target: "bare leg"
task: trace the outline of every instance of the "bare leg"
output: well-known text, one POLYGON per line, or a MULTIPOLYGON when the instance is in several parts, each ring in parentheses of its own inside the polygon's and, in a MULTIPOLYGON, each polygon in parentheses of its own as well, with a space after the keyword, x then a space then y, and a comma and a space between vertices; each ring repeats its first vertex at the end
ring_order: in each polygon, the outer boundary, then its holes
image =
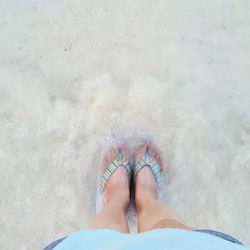
MULTIPOLYGON (((154 177, 152 171, 148 167, 144 167, 136 176, 135 193, 135 205, 137 214, 138 222, 138 232, 142 232, 158 228, 177 228, 189 230, 192 230, 192 228, 184 225, 174 211, 164 205, 157 200, 157 185, 154 177)), ((159 163, 160 167, 162 168, 161 162, 159 156, 151 146, 150 152, 155 158, 159 163)), ((139 157, 143 147, 142 147, 137 150, 137 157, 139 157)))
MULTIPOLYGON (((105 201, 103 202, 105 203, 104 207, 95 217, 90 224, 89 229, 101 229, 105 228, 115 230, 124 233, 129 233, 129 228, 126 219, 126 214, 128 206, 130 201, 129 196, 129 185, 127 173, 125 167, 119 167, 114 173, 106 185, 104 192, 105 192, 104 197, 105 201)), ((108 153, 105 160, 105 165, 112 161, 116 152, 117 151, 113 151, 108 153)), ((124 155, 128 154, 124 145, 122 148, 124 155)))

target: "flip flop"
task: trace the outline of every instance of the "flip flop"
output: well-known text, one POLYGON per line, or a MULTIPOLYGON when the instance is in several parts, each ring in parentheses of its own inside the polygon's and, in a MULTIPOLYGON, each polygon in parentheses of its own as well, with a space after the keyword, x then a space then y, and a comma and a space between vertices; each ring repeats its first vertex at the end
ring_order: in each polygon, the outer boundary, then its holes
POLYGON ((161 183, 161 169, 158 163, 151 155, 149 151, 149 147, 148 145, 145 149, 144 154, 139 160, 137 160, 135 165, 134 172, 134 179, 136 176, 142 168, 147 167, 149 167, 151 170, 153 174, 158 185, 161 183))
POLYGON ((131 167, 129 162, 127 158, 125 157, 124 156, 121 147, 120 148, 119 146, 117 155, 113 161, 109 163, 104 172, 102 176, 101 186, 103 191, 105 187, 111 177, 118 167, 122 166, 123 167, 126 169, 129 179, 130 182, 131 171, 131 167))

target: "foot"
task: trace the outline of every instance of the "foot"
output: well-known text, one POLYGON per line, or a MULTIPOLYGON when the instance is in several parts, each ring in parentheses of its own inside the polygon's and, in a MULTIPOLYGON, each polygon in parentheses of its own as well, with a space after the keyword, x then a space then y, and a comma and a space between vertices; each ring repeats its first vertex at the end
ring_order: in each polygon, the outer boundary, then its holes
MULTIPOLYGON (((148 200, 157 200, 157 183, 155 178, 150 167, 143 167, 138 173, 135 178, 135 205, 136 209, 140 208, 142 204, 148 200)), ((148 146, 148 148, 149 152, 156 162, 157 160, 160 170, 162 170, 162 162, 159 155, 156 150, 155 150, 151 144, 144 144, 137 147, 136 152, 136 161, 143 157, 145 151, 148 146)))
MULTIPOLYGON (((127 172, 125 168, 125 167, 122 166, 117 168, 108 181, 105 187, 104 192, 104 203, 105 205, 111 202, 114 202, 123 209, 127 209, 130 201, 129 180, 127 172)), ((118 147, 114 147, 107 153, 104 159, 104 169, 111 162, 112 162, 117 155, 118 151, 118 147)), ((125 144, 124 144, 120 146, 120 147, 123 153, 123 156, 129 159, 129 153, 128 149, 125 144)))

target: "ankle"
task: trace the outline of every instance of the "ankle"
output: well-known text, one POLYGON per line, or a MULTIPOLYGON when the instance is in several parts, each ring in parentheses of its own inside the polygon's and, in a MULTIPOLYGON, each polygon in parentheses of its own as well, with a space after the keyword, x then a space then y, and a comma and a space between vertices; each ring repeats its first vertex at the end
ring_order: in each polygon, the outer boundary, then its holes
POLYGON ((140 171, 136 177, 135 196, 135 203, 136 207, 138 207, 146 205, 152 201, 158 200, 157 199, 157 185, 154 177, 150 169, 146 168, 140 171))
POLYGON ((155 197, 151 196, 151 197, 144 195, 141 196, 136 198, 135 199, 135 208, 137 212, 137 213, 141 211, 145 208, 147 208, 151 207, 151 203, 152 205, 156 200, 157 202, 157 197, 155 197))
POLYGON ((126 170, 122 167, 119 167, 111 177, 109 181, 106 185, 104 192, 104 203, 105 205, 109 203, 115 204, 121 208, 125 208, 128 207, 130 200, 130 193, 128 179, 126 170))
POLYGON ((129 197, 124 197, 116 196, 118 197, 114 197, 111 199, 107 199, 105 202, 105 206, 113 206, 120 209, 124 211, 127 211, 130 201, 129 197))

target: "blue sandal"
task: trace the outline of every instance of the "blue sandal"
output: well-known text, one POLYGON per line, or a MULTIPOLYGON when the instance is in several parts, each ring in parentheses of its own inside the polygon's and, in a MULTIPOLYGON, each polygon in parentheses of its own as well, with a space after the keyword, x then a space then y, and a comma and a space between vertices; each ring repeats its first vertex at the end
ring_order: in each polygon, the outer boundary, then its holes
POLYGON ((134 179, 136 176, 143 167, 148 167, 151 169, 154 176, 156 180, 157 184, 160 184, 161 180, 161 170, 158 163, 151 155, 149 151, 148 147, 147 147, 144 152, 144 154, 140 159, 136 161, 136 163, 134 171, 134 179))
POLYGON ((112 175, 116 170, 117 168, 121 166, 125 168, 127 172, 130 181, 131 171, 131 167, 129 162, 127 158, 125 157, 124 156, 122 151, 120 147, 119 146, 117 155, 115 158, 111 163, 109 163, 104 172, 102 178, 101 186, 104 191, 104 189, 107 183, 112 175))

